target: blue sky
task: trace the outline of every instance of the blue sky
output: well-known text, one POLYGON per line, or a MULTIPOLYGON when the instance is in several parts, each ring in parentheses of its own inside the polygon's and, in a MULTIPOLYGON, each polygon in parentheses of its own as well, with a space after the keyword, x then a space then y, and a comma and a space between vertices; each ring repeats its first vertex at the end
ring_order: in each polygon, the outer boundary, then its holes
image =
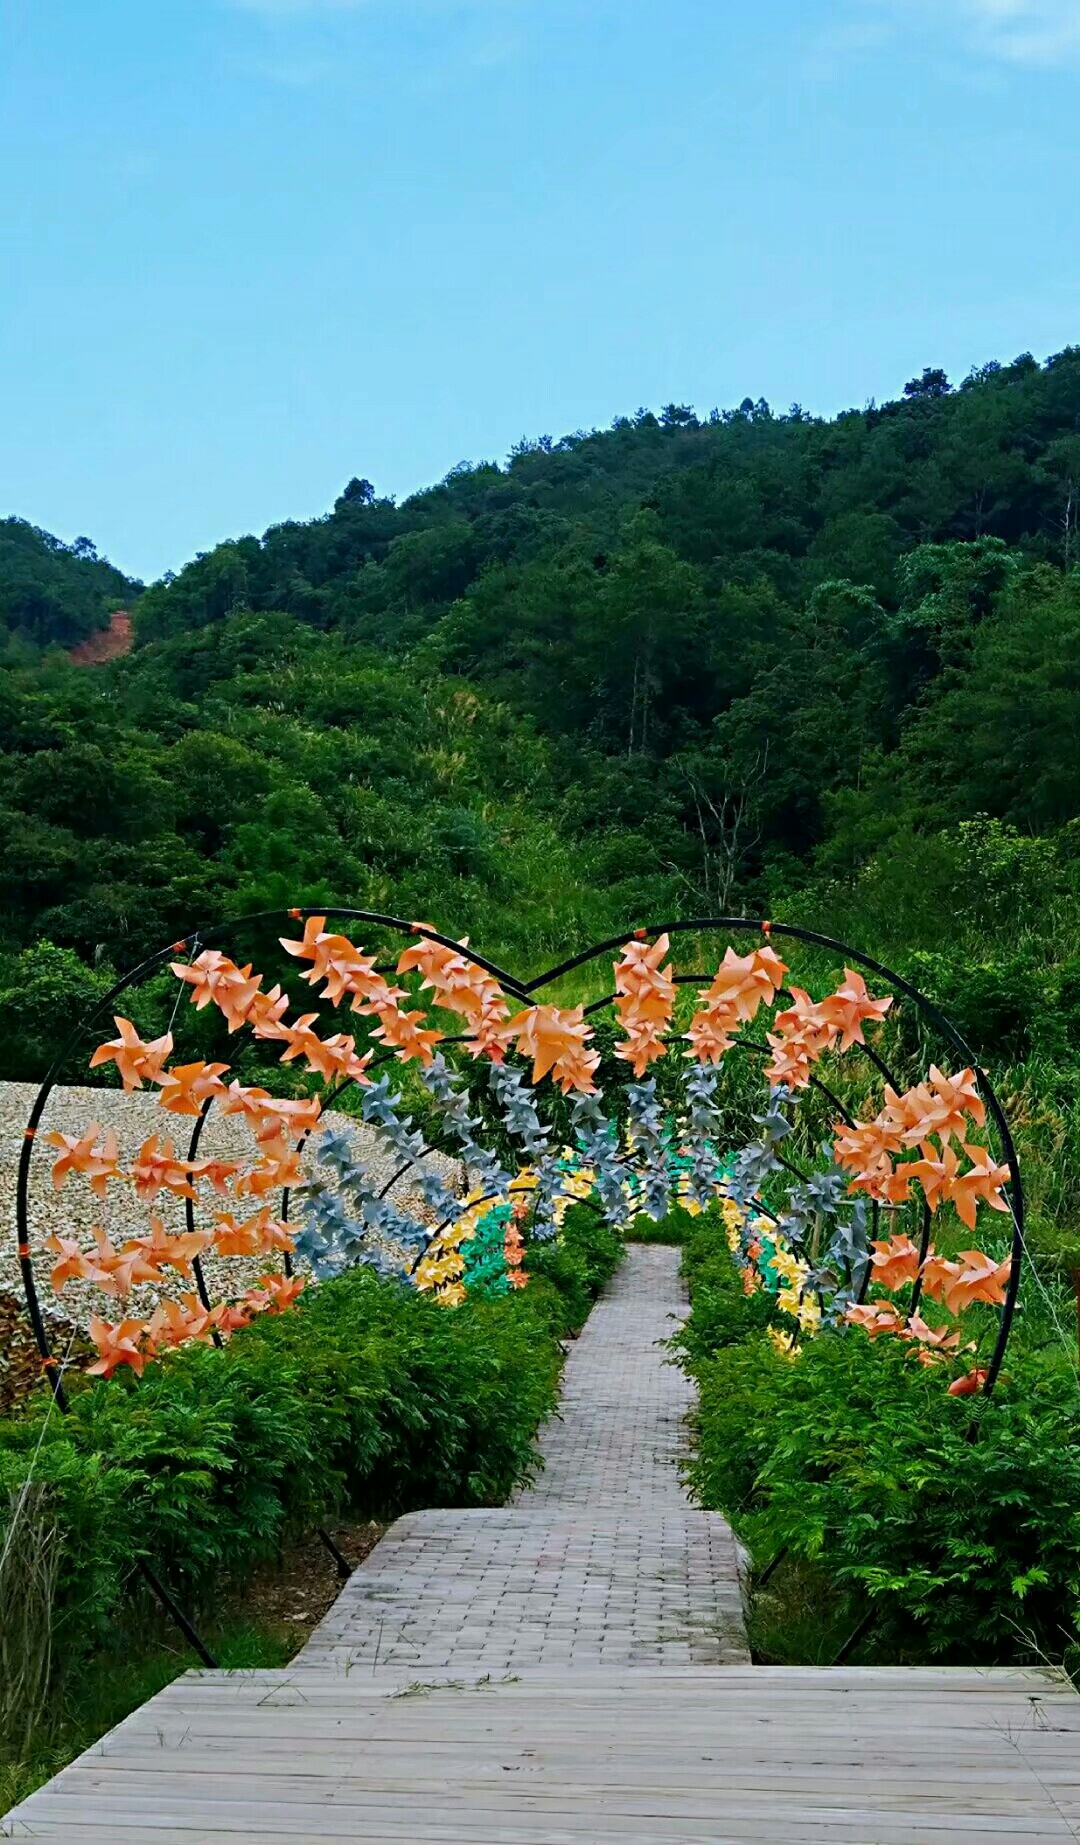
POLYGON ((893 394, 927 363, 961 376, 973 364, 1080 343, 1079 0, 422 0, 0 0, 0 169, 5 223, 0 272, 0 505, 68 538, 86 532, 124 568, 151 578, 224 537, 324 511, 353 473, 400 497, 466 459, 502 458, 517 438, 603 424, 643 403, 733 404, 748 395, 825 412, 893 394))

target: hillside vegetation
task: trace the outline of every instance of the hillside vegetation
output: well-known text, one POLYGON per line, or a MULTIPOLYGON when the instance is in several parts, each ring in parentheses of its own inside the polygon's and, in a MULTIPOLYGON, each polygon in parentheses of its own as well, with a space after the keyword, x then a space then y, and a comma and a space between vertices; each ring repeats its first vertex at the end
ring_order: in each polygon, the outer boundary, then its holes
POLYGON ((990 1058, 1013 1064, 1063 1107, 1080 1050, 1080 949, 1076 930, 1080 791, 1080 347, 1047 361, 983 367, 957 388, 929 370, 896 401, 824 420, 751 402, 703 421, 684 406, 619 419, 610 430, 520 444, 504 466, 482 462, 397 505, 354 478, 328 516, 218 546, 134 602, 136 645, 128 658, 87 670, 57 652, 105 612, 119 575, 10 520, 0 530, 0 603, 18 634, 0 678, 3 1076, 36 1075, 45 1057, 46 1020, 64 1017, 119 967, 205 916, 326 898, 434 918, 526 970, 599 932, 647 917, 730 909, 802 917, 913 967, 990 1058))

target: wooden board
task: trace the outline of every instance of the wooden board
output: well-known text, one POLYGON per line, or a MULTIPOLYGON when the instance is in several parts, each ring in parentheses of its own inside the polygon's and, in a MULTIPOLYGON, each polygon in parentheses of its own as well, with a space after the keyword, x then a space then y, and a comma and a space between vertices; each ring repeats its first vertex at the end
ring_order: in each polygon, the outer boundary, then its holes
POLYGON ((1051 1672, 746 1668, 738 1666, 516 1677, 473 1684, 376 1684, 361 1675, 324 1671, 188 1674, 155 1698, 0 1823, 2 1836, 76 1845, 254 1845, 254 1841, 441 1841, 445 1845, 577 1845, 620 1839, 640 1845, 774 1841, 783 1845, 973 1845, 976 1840, 1031 1842, 1080 1839, 1080 1700, 1065 1677, 1051 1672))

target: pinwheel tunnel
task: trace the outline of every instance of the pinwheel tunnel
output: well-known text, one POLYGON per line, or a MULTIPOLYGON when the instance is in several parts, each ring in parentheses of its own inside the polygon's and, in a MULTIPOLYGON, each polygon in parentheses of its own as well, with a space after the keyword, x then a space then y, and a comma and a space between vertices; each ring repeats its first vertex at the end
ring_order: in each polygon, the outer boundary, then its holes
MULTIPOLYGON (((45 1261, 53 1290, 73 1285, 88 1314, 95 1375, 135 1372, 192 1338, 219 1345, 258 1314, 287 1311, 305 1287, 363 1262, 454 1307, 474 1286, 527 1287, 529 1248, 558 1236, 567 1209, 583 1205, 624 1230, 640 1216, 661 1220, 674 1208, 713 1212, 748 1292, 772 1291, 788 1330, 769 1335, 792 1355, 812 1336, 898 1339, 956 1395, 992 1392, 1000 1376, 1018 1296, 1024 1246, 1022 1181, 1010 1127, 991 1081, 957 1030, 906 978, 845 944, 795 925, 716 916, 656 924, 599 942, 526 981, 432 927, 377 913, 344 908, 266 913, 196 929, 120 978, 62 1046, 30 1109, 16 1184, 17 1254, 44 1371, 61 1410, 68 1400, 38 1288, 45 1261), (162 1126, 133 1154, 92 1121, 43 1127, 51 1095, 93 1044, 92 1066, 113 1068, 126 1090, 157 1094, 162 1126), (103 1200, 114 1190, 147 1221, 118 1244, 98 1226, 93 1241, 36 1233, 32 1185, 74 1180, 103 1200), (204 1134, 215 1110, 245 1136, 243 1153, 205 1155, 204 1134), (127 1016, 145 1014, 171 1007, 168 1029, 145 1040, 127 1016), (316 1029, 347 1003, 356 1034, 316 1029), (368 1172, 357 1137, 380 1150, 381 1173, 368 1172), (306 1009, 289 1017, 298 962, 306 1009), (191 1123, 185 1152, 168 1133, 191 1123), (51 1175, 35 1149, 54 1148, 51 1175)), ((207 1652, 148 1568, 147 1579, 206 1659, 207 1652)))

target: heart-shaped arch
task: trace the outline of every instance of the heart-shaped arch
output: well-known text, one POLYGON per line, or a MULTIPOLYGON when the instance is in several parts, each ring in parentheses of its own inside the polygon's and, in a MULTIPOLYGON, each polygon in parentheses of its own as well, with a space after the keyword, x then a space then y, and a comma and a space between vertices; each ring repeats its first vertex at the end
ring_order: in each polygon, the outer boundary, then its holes
MULTIPOLYGON (((124 993, 172 961, 196 1004, 215 1003, 231 1027, 286 1042, 285 1060, 301 1057, 335 1097, 350 1083, 364 1085, 364 1112, 402 1153, 399 1170, 365 1205, 365 1224, 394 1233, 412 1250, 405 1269, 419 1280, 484 1212, 529 1203, 533 1235, 557 1229, 560 1203, 585 1194, 613 1219, 678 1198, 696 1208, 721 1195, 732 1247, 749 1283, 782 1282, 804 1322, 820 1318, 821 1287, 799 1242, 797 1214, 764 1195, 779 1172, 806 1188, 817 1214, 868 1200, 869 1234, 851 1232, 830 1303, 831 1315, 913 1339, 927 1361, 960 1341, 919 1314, 923 1293, 961 1308, 968 1299, 1001 1308, 991 1351, 951 1387, 991 1391, 1000 1373, 1017 1299, 1024 1246, 1022 1178, 1007 1118, 987 1074, 940 1009, 901 975, 845 943, 801 926, 734 917, 680 919, 625 932, 589 946, 527 981, 436 929, 377 912, 312 907, 256 915, 199 928, 154 954, 118 981, 71 1033, 34 1100, 22 1147, 16 1197, 19 1255, 27 1301, 47 1376, 62 1407, 64 1385, 38 1298, 29 1209, 31 1165, 45 1108, 62 1069, 124 993), (821 1095, 837 1115, 836 1170, 825 1175, 803 1172, 780 1149, 786 1117, 767 1110, 760 1146, 725 1168, 716 1140, 715 1071, 732 1051, 766 1062, 781 1103, 821 1095), (432 1181, 433 1221, 411 1226, 388 1194, 428 1152, 376 1071, 396 1058, 414 1062, 435 1109, 479 1183, 466 1204, 432 1181), (288 950, 311 964, 306 979, 323 985, 322 1004, 349 1000, 362 1017, 380 1021, 364 1047, 341 1032, 320 1039, 314 1013, 287 1024, 287 998, 231 959, 225 950, 298 922, 305 932, 288 950), (861 1026, 880 1019, 895 999, 911 1006, 963 1069, 951 1078, 932 1066, 930 1083, 904 1088, 861 1026), (951 1199, 969 1224, 980 1201, 1010 1213, 1011 1249, 1004 1261, 957 1262, 932 1250, 935 1211, 951 1199), (861 1124, 815 1065, 845 1046, 864 1056, 885 1085, 885 1109, 861 1124), (823 1002, 786 988, 777 943, 802 945, 836 958, 846 971, 840 989, 823 1002), (637 1081, 622 1093, 635 1145, 604 1114, 595 1079, 612 1064, 596 1050, 595 1025, 614 1017, 614 1057, 632 1066, 637 1081), (663 1058, 680 1073, 688 1113, 676 1150, 649 1069, 663 1058), (491 1105, 475 1121, 468 1112, 475 1096, 435 1044, 462 1045, 488 1067, 491 1105), (467 1029, 447 1037, 385 977, 421 975, 440 1015, 457 1013, 467 1029), (547 998, 572 976, 578 987, 607 956, 615 958, 613 989, 569 1007, 547 998), (664 964, 672 939, 728 944, 718 968, 693 971, 664 964), (387 967, 326 925, 332 920, 407 946, 387 967), (916 1213, 915 1236, 880 1238, 880 1216, 902 1204, 916 1213), (491 1145, 510 1138, 534 1163, 529 1183, 507 1170, 491 1145), (687 1035, 674 1026, 677 992, 688 985, 704 989, 687 1035), (874 1280, 912 1290, 902 1310, 866 1301, 874 1280), (764 1043, 745 1029, 760 1007, 784 1002, 764 1043), (566 1127, 566 1104, 556 1092, 572 1097, 570 1155, 550 1147, 551 1129, 566 1127), (511 1045, 533 1057, 533 1084, 506 1060, 511 1045), (985 1125, 993 1130, 1001 1160, 965 1134, 985 1125), (888 989, 876 999, 865 990, 866 974, 888 989), (759 945, 740 957, 730 943, 749 938, 759 945), (973 1164, 964 1172, 954 1141, 973 1164)), ((205 1121, 225 1092, 222 1066, 167 1067, 170 1046, 131 1044, 122 1033, 94 1056, 160 1085, 165 1109, 195 1118, 186 1156, 173 1162, 184 1199, 188 1261, 200 1297, 189 1318, 161 1324, 165 1345, 184 1333, 220 1340, 249 1313, 211 1302, 199 1259, 194 1178, 205 1121)), ((286 1227, 298 1153, 315 1122, 303 1107, 234 1097, 235 1109, 275 1135, 282 1157, 262 1164, 259 1197, 278 1189, 277 1247, 284 1247, 284 1282, 294 1287, 286 1227)), ((74 1135, 60 1158, 108 1183, 99 1148, 74 1135)), ((130 1364, 142 1345, 110 1329, 112 1359, 130 1364)), ((171 1259, 157 1230, 141 1249, 147 1264, 171 1259)), ((251 1312, 286 1304, 290 1288, 269 1286, 251 1312)), ((242 1248, 247 1227, 233 1222, 217 1243, 242 1248)), ((335 1216, 334 1187, 321 1181, 327 1222, 335 1216)), ((319 1268, 319 1236, 311 1229, 306 1252, 319 1268)), ((111 1278, 132 1280, 120 1251, 111 1278)))

